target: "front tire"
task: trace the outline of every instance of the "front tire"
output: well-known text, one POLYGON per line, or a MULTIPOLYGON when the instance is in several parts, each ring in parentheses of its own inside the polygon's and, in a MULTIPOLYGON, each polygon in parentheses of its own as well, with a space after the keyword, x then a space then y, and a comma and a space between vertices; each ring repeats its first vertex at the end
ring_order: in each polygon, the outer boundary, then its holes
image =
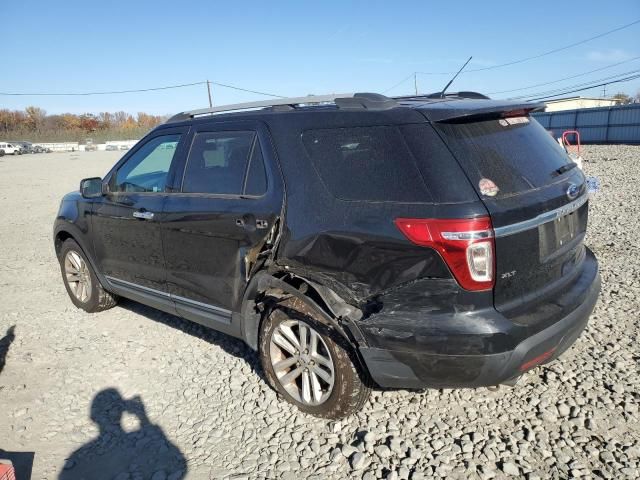
POLYGON ((316 320, 312 311, 301 300, 293 299, 279 305, 262 321, 260 339, 260 355, 262 366, 269 384, 287 401, 297 406, 299 410, 317 417, 333 419, 343 418, 360 410, 369 398, 370 390, 365 373, 360 371, 353 347, 333 329, 316 320))
POLYGON ((73 304, 77 307, 91 313, 102 311, 111 308, 117 304, 117 298, 112 294, 104 289, 100 283, 91 265, 86 256, 78 244, 73 239, 67 239, 62 245, 59 257, 63 281, 68 294, 73 304))

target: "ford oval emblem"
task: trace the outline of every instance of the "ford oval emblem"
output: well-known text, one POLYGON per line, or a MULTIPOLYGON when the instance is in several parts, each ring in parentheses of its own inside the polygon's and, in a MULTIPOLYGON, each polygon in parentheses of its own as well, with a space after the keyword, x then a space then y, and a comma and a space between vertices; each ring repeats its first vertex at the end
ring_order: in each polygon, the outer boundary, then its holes
POLYGON ((580 192, 580 188, 578 185, 574 184, 570 184, 566 192, 567 197, 571 200, 575 199, 579 194, 580 192))

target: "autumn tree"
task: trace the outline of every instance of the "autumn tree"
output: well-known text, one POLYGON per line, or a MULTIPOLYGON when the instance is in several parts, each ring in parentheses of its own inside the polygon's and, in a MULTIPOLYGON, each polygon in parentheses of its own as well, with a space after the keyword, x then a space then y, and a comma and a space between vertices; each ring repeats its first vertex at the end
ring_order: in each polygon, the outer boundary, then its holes
POLYGON ((27 129, 31 131, 35 131, 39 130, 43 123, 46 116, 46 111, 38 107, 30 106, 25 109, 26 117, 26 125, 27 129))
POLYGON ((94 115, 88 113, 80 116, 79 123, 81 129, 88 133, 91 132, 96 131, 99 125, 99 122, 94 115))

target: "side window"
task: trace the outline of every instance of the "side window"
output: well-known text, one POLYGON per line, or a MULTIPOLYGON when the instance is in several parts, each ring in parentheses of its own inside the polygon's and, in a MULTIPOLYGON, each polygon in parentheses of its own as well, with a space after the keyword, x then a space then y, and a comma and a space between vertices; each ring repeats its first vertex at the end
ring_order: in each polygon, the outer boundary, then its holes
POLYGON ((336 198, 351 201, 429 202, 431 198, 416 163, 416 159, 409 150, 401 133, 397 127, 389 126, 342 128, 310 130, 303 133, 302 140, 315 168, 326 187, 336 198))
POLYGON ((138 150, 118 169, 110 191, 117 192, 164 192, 168 173, 181 135, 175 134, 156 137, 150 140, 138 150))
MULTIPOLYGON (((258 145, 256 132, 250 131, 226 131, 224 132, 203 132, 195 134, 188 158, 183 180, 182 191, 186 193, 202 193, 239 195, 245 191, 245 174, 247 170, 249 159, 252 165, 256 156, 254 147, 258 145)), ((255 173, 252 177, 257 176, 258 185, 251 184, 252 189, 261 189, 260 175, 265 176, 261 156, 255 162, 263 171, 255 173)), ((254 167, 249 167, 251 171, 254 167)))

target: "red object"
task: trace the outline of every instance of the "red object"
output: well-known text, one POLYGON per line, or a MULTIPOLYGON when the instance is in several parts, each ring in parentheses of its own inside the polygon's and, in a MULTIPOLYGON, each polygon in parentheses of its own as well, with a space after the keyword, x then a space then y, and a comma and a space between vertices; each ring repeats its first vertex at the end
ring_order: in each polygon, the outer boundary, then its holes
POLYGON ((571 150, 575 150, 578 156, 580 156, 581 147, 580 136, 579 132, 575 130, 568 130, 563 132, 562 137, 562 141, 565 148, 567 152, 571 152, 571 150), (571 135, 575 135, 576 141, 575 145, 570 142, 568 137, 571 135))
POLYGON ((400 218, 395 220, 396 227, 414 244, 435 249, 442 257, 458 282, 464 289, 474 291, 488 290, 493 288, 495 282, 494 275, 495 267, 494 263, 495 251, 494 234, 489 216, 472 219, 422 219, 400 218), (489 268, 479 274, 478 270, 474 267, 476 259, 487 264, 489 268))
POLYGON ((555 347, 550 350, 526 362, 519 367, 519 370, 523 372, 542 363, 547 360, 552 356, 556 349, 555 347))
POLYGON ((0 463, 0 480, 16 480, 14 468, 12 464, 6 464, 0 463))
POLYGON ((502 118, 507 118, 518 117, 527 116, 530 110, 531 109, 520 109, 516 110, 506 111, 502 113, 502 118))

